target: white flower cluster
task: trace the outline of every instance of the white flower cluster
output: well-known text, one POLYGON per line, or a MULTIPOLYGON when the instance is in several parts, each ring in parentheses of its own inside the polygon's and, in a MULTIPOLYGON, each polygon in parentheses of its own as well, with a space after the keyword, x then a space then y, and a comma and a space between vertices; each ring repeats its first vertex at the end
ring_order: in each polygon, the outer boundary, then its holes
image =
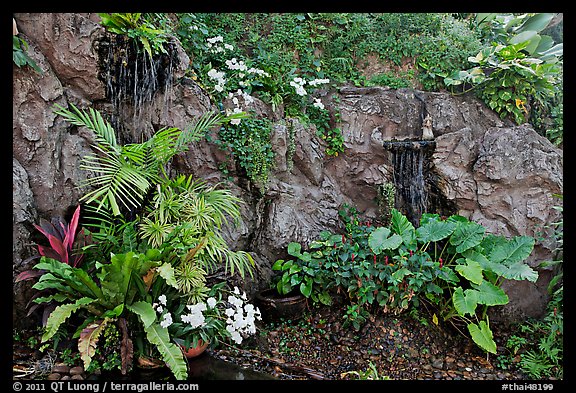
POLYGON ((226 50, 233 50, 234 48, 232 45, 223 43, 223 37, 221 36, 215 36, 217 37, 207 38, 207 45, 210 50, 214 53, 220 53, 225 51, 226 50), (222 43, 224 45, 219 45, 218 43, 222 43))
MULTIPOLYGON (((230 335, 232 340, 237 344, 241 344, 244 338, 256 332, 255 320, 261 320, 261 314, 258 308, 252 304, 248 303, 246 293, 242 292, 235 286, 232 295, 228 296, 227 302, 219 303, 223 306, 227 304, 222 317, 217 298, 209 297, 206 301, 186 306, 188 313, 180 316, 182 322, 188 324, 194 329, 206 326, 207 322, 206 317, 210 318, 215 310, 219 318, 226 319, 226 330, 230 335)), ((153 306, 156 312, 162 316, 160 323, 162 327, 167 328, 173 324, 172 314, 166 309, 167 299, 165 295, 161 295, 153 306)))
POLYGON ((296 94, 303 96, 307 95, 307 91, 304 89, 304 85, 308 83, 308 85, 315 87, 321 84, 324 84, 329 83, 329 79, 315 79, 307 82, 307 81, 300 77, 295 77, 290 83, 290 85, 294 87, 296 91, 296 94))
POLYGON ((229 295, 227 300, 231 305, 232 307, 226 309, 225 313, 227 317, 226 323, 227 323, 226 329, 230 334, 233 341, 238 344, 242 343, 244 337, 248 335, 256 333, 255 320, 261 320, 261 315, 259 309, 250 303, 244 304, 247 300, 245 291, 241 294, 238 288, 234 286, 234 294, 238 296, 229 295))
MULTIPOLYGON (((241 60, 239 61, 235 58, 231 58, 233 59, 227 60, 226 59, 225 63, 230 70, 237 70, 241 72, 244 72, 248 70, 248 68, 245 63, 245 62, 241 60)), ((241 74, 241 78, 245 75, 241 74)))
MULTIPOLYGON (((226 113, 228 116, 232 114, 241 113, 244 111, 240 105, 238 97, 241 97, 243 100, 245 105, 248 105, 254 102, 254 98, 240 89, 239 89, 234 93, 230 92, 228 95, 235 107, 231 110, 227 108, 226 113)), ((230 122, 231 124, 236 125, 240 123, 242 119, 232 119, 230 122)))
POLYGON ((307 94, 307 93, 303 86, 306 84, 306 80, 303 79, 299 77, 295 77, 290 83, 290 85, 294 87, 296 91, 296 94, 303 96, 307 94))
POLYGON ((226 84, 225 73, 220 71, 215 70, 217 69, 212 69, 208 72, 208 76, 216 81, 216 86, 215 84, 214 88, 216 91, 221 92, 224 90, 224 85, 226 84))
POLYGON ((319 108, 319 109, 323 109, 325 108, 324 105, 319 98, 314 98, 314 101, 313 106, 319 108))
MULTIPOLYGON (((158 303, 154 303, 153 306, 157 313, 162 314, 164 310, 164 306, 166 306, 167 299, 165 295, 160 295, 158 299, 158 303)), ((169 327, 173 323, 172 316, 170 312, 166 312, 163 316, 160 325, 165 328, 169 327)))
MULTIPOLYGON (((207 310, 207 307, 205 303, 199 303, 192 305, 187 305, 189 313, 181 316, 181 321, 190 324, 192 328, 196 328, 201 327, 205 325, 205 318, 202 312, 207 310)), ((211 299, 215 301, 215 298, 209 298, 211 299)))
POLYGON ((316 79, 309 81, 308 84, 315 87, 321 84, 325 84, 329 83, 329 79, 316 79))

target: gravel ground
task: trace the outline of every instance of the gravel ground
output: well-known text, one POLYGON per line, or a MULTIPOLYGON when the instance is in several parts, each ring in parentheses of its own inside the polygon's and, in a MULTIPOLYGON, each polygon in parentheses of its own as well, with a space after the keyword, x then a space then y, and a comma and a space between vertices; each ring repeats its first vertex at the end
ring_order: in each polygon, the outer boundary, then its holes
POLYGON ((525 375, 515 367, 515 360, 504 346, 507 334, 492 327, 498 348, 498 354, 488 356, 470 340, 448 326, 442 328, 431 323, 426 324, 407 314, 393 316, 383 315, 369 319, 359 331, 349 328, 343 328, 341 314, 332 308, 309 309, 299 320, 262 323, 258 337, 244 343, 241 349, 226 347, 210 351, 210 355, 245 368, 266 373, 283 380, 345 380, 349 379, 396 380, 517 380, 526 379, 525 375))
MULTIPOLYGON (((488 356, 471 341, 449 326, 437 326, 406 314, 396 315, 380 315, 369 319, 359 331, 342 326, 343 310, 336 307, 323 307, 316 309, 308 309, 299 319, 288 321, 259 322, 257 335, 245 341, 240 347, 222 346, 217 349, 210 348, 198 358, 190 361, 191 379, 206 380, 261 379, 288 380, 481 380, 527 380, 526 376, 515 366, 518 359, 511 356, 504 344, 511 332, 498 331, 496 326, 492 326, 498 350, 498 354, 488 356)), ((75 378, 73 367, 66 373, 57 373, 59 366, 57 356, 49 356, 27 349, 24 345, 15 343, 13 354, 13 369, 19 379, 52 379, 53 374, 62 374, 62 378, 100 379, 101 377, 80 372, 75 378)), ((169 372, 160 370, 148 375, 140 374, 133 377, 154 380, 169 377, 169 372)))

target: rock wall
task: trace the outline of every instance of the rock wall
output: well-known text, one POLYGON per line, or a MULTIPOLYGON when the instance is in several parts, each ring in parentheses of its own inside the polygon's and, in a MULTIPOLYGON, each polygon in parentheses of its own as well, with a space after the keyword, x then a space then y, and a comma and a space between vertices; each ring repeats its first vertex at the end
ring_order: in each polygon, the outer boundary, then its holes
MULTIPOLYGON (((360 88, 344 86, 336 90, 321 91, 319 96, 327 106, 331 105, 340 111, 346 152, 336 157, 326 155, 324 141, 317 137, 314 129, 287 118, 256 99, 253 108, 259 115, 274 121, 272 140, 276 164, 264 193, 257 192, 247 179, 230 167, 231 181, 227 180, 218 168, 227 164, 225 152, 207 141, 196 142, 187 153, 174 158, 173 169, 214 183, 221 182, 242 200, 242 223, 237 227, 226 228, 226 237, 232 248, 250 251, 258 264, 255 280, 242 283, 249 292, 267 286, 273 261, 286 255, 286 247, 292 240, 307 244, 323 230, 339 230, 338 209, 344 202, 356 207, 369 219, 377 219, 379 214, 377 186, 393 181, 391 153, 382 147, 384 141, 421 138, 423 116, 429 114, 435 139, 429 182, 448 213, 458 213, 485 226, 490 233, 536 236, 538 231, 558 219, 553 193, 563 193, 563 152, 536 133, 530 125, 516 126, 506 124, 474 97, 417 91, 412 89, 360 88), (292 137, 295 143, 293 156, 289 148, 292 137)), ((13 67, 13 277, 31 265, 25 259, 35 254, 32 225, 41 217, 66 216, 76 204, 81 194, 77 187, 86 175, 78 168, 81 158, 90 151, 92 137, 88 131, 71 127, 51 111, 54 104, 93 107, 105 113, 115 110, 106 94, 98 48, 108 37, 94 14, 14 14, 20 34, 30 45, 28 52, 44 71, 41 75, 28 68, 13 67)), ((206 111, 216 109, 209 97, 194 81, 183 75, 190 60, 178 45, 173 84, 157 93, 145 107, 146 117, 136 125, 148 133, 161 127, 186 127, 206 111)), ((502 319, 508 320, 541 315, 547 301, 545 287, 550 278, 548 272, 542 272, 538 283, 505 283, 511 303, 500 311, 502 319)), ((15 285, 13 320, 23 325, 30 290, 24 282, 15 285)), ((538 243, 529 261, 532 265, 551 256, 550 239, 538 243)), ((140 130, 126 118, 126 131, 136 135, 140 130)))

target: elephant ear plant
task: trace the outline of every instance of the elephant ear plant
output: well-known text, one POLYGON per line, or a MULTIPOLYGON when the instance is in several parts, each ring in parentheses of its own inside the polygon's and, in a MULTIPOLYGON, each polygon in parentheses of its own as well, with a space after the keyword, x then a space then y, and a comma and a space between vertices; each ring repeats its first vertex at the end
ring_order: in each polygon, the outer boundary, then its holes
MULTIPOLYGON (((438 308, 439 313, 444 320, 457 320, 465 324, 472 339, 479 347, 488 352, 496 354, 496 347, 490 327, 487 309, 491 306, 507 305, 509 298, 500 287, 504 279, 536 281, 539 274, 524 262, 532 252, 534 245, 534 238, 527 236, 516 236, 512 238, 485 233, 485 228, 459 215, 453 215, 443 220, 438 214, 425 213, 422 217, 419 228, 414 229, 398 211, 393 211, 391 232, 386 228, 379 228, 370 235, 369 244, 376 254, 395 252, 408 259, 424 256, 425 260, 434 262, 433 279, 424 288, 424 297, 438 308), (399 236, 402 241, 394 240, 394 236, 399 236)), ((412 275, 406 271, 406 276, 412 275)), ((438 317, 434 314, 434 320, 438 317)))
POLYGON ((359 330, 371 311, 397 314, 426 303, 433 307, 432 320, 437 324, 441 318, 469 337, 486 352, 497 353, 489 323, 488 307, 506 305, 510 299, 500 287, 504 279, 536 281, 539 274, 525 263, 534 246, 534 239, 528 236, 517 236, 510 239, 487 233, 485 228, 459 215, 443 218, 436 214, 424 213, 417 229, 399 210, 392 209, 389 227, 379 227, 342 215, 346 226, 346 232, 340 235, 322 231, 320 239, 310 242, 309 251, 303 251, 299 243, 290 243, 288 253, 296 259, 276 261, 272 268, 282 274, 277 277, 276 286, 279 293, 285 293, 297 288, 315 303, 329 304, 332 294, 346 294, 345 298, 349 303, 343 322, 359 330), (466 325, 467 335, 459 329, 466 325))

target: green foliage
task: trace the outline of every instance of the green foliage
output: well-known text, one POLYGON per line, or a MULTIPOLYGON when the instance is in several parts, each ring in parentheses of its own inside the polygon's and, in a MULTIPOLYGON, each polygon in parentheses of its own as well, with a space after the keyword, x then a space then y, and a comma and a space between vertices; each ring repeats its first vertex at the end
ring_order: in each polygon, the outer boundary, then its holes
POLYGON ((331 299, 328 293, 325 280, 320 261, 313 256, 316 254, 307 252, 301 253, 301 247, 299 243, 293 242, 288 245, 288 253, 298 259, 298 262, 280 259, 273 264, 272 270, 280 273, 281 275, 277 276, 275 287, 279 294, 286 295, 290 294, 297 290, 306 297, 323 304, 330 305, 331 299))
POLYGON ((338 156, 339 153, 343 153, 344 149, 344 140, 340 129, 336 127, 332 127, 331 124, 330 111, 323 107, 319 107, 315 105, 307 106, 307 116, 316 127, 317 135, 328 144, 325 151, 328 156, 338 156))
POLYGON ((27 65, 31 67, 35 71, 40 74, 42 74, 42 70, 38 66, 34 60, 27 54, 28 47, 28 43, 22 38, 15 35, 13 37, 13 62, 20 68, 27 65))
POLYGON ((365 84, 367 86, 387 86, 394 89, 403 88, 409 88, 413 85, 411 81, 414 77, 414 71, 406 77, 399 77, 385 73, 375 75, 371 77, 365 84))
POLYGON ((71 105, 72 110, 66 109, 56 104, 54 112, 73 125, 84 126, 95 133, 97 144, 93 146, 99 154, 91 154, 84 157, 81 164, 81 168, 94 174, 81 185, 93 189, 81 197, 81 201, 87 204, 98 202, 98 210, 104 206, 112 211, 114 215, 120 215, 122 211, 132 211, 140 209, 146 195, 153 185, 161 181, 161 176, 166 177, 164 167, 174 155, 187 151, 189 143, 198 139, 209 129, 231 119, 218 114, 208 112, 201 116, 190 130, 182 131, 176 128, 163 128, 147 141, 137 144, 130 144, 122 146, 117 142, 114 130, 98 111, 91 108, 87 111, 83 110, 71 105))
MULTIPOLYGON (((271 61, 273 67, 267 70, 272 75, 287 75, 286 71, 295 68, 308 75, 321 78, 327 77, 338 82, 352 81, 357 84, 365 83, 359 71, 367 55, 374 54, 385 64, 400 66, 405 59, 416 58, 428 68, 417 76, 426 87, 438 85, 440 78, 430 71, 447 74, 458 68, 458 64, 465 64, 466 58, 479 49, 479 43, 474 34, 464 23, 448 14, 388 13, 369 14, 363 13, 316 13, 298 14, 195 14, 194 24, 200 21, 209 36, 222 35, 226 41, 247 53, 251 53, 253 58, 264 61, 271 61)), ((181 30, 182 36, 186 36, 185 30, 181 30)), ((190 50, 200 52, 200 48, 190 50)), ((397 75, 402 78, 402 72, 397 75)))
POLYGON ((336 293, 344 293, 350 302, 344 318, 347 324, 359 329, 370 312, 399 313, 426 301, 435 307, 433 319, 437 319, 436 312, 446 321, 454 321, 455 326, 464 322, 472 339, 484 351, 496 353, 496 348, 486 311, 488 307, 508 304, 509 298, 500 287, 503 279, 536 281, 539 274, 523 262, 531 254, 535 240, 527 236, 517 236, 510 239, 486 233, 482 226, 458 215, 442 219, 439 215, 426 213, 422 216, 419 227, 415 228, 404 215, 394 208, 391 213, 391 221, 388 227, 378 227, 359 220, 355 209, 344 207, 340 213, 346 229, 342 235, 322 232, 319 239, 310 243, 308 251, 303 251, 299 243, 290 243, 288 251, 294 260, 278 260, 272 268, 283 273, 276 285, 279 293, 287 293, 299 284, 301 293, 310 293, 308 282, 317 292, 321 287, 329 298, 336 293))
POLYGON ((216 270, 223 262, 226 273, 234 274, 238 272, 243 278, 247 272, 251 275, 254 262, 250 254, 243 251, 233 251, 229 249, 221 233, 222 226, 232 220, 237 224, 241 218, 239 205, 242 201, 228 190, 208 185, 205 181, 199 180, 194 181, 192 176, 180 175, 173 179, 165 181, 157 187, 150 204, 146 208, 139 232, 144 240, 145 238, 152 247, 168 247, 180 258, 181 263, 176 266, 178 273, 190 272, 193 267, 185 267, 194 257, 200 269, 210 273, 216 270))
POLYGON ((474 56, 467 59, 476 66, 467 70, 454 72, 443 80, 448 87, 468 85, 475 89, 479 97, 502 118, 510 118, 520 125, 530 118, 530 107, 534 105, 545 106, 557 93, 557 86, 562 84, 562 65, 563 43, 555 45, 551 37, 539 34, 548 24, 553 16, 551 12, 534 14, 512 15, 480 14, 476 15, 476 29, 484 30, 488 44, 474 56))
POLYGON ((173 373, 176 379, 180 380, 184 380, 188 377, 187 370, 187 363, 180 348, 175 343, 171 342, 170 335, 167 328, 161 326, 156 319, 156 314, 150 303, 146 302, 137 302, 132 306, 128 306, 128 309, 137 314, 144 328, 148 342, 154 345, 160 354, 163 360, 173 373))
MULTIPOLYGON (((344 150, 341 130, 337 127, 338 113, 331 115, 327 109, 316 108, 306 100, 306 93, 294 87, 296 79, 303 78, 306 89, 313 87, 308 81, 327 80, 338 83, 351 81, 358 85, 366 83, 359 70, 363 65, 363 59, 370 54, 376 54, 382 63, 400 67, 406 59, 419 58, 423 72, 418 73, 414 70, 401 71, 372 79, 370 84, 386 84, 395 87, 413 87, 413 79, 418 78, 427 86, 438 86, 441 81, 440 74, 447 75, 465 64, 466 58, 477 51, 479 44, 471 31, 463 29, 464 23, 446 14, 417 14, 309 13, 303 14, 293 13, 265 14, 215 13, 177 14, 179 22, 176 32, 192 60, 193 78, 198 79, 214 94, 217 101, 223 102, 228 95, 240 90, 253 95, 272 105, 274 111, 283 110, 285 117, 296 117, 316 125, 319 136, 328 143, 327 156, 336 156, 344 150), (217 72, 225 76, 219 81, 215 77, 217 72), (439 40, 438 31, 443 36, 439 40)), ((254 180, 254 150, 262 149, 269 140, 265 139, 265 133, 252 140, 256 147, 247 148, 241 131, 254 135, 254 131, 242 130, 230 134, 242 141, 230 147, 237 160, 254 180)), ((268 163, 268 158, 255 160, 259 163, 268 163)), ((234 138, 224 138, 230 142, 234 138)))
MULTIPOLYGON (((32 288, 39 289, 51 289, 55 291, 55 295, 34 299, 37 303, 56 300, 60 303, 50 315, 42 338, 42 342, 49 341, 74 312, 85 321, 76 331, 79 336, 78 347, 85 368, 90 367, 91 360, 96 355, 98 340, 108 323, 124 317, 130 317, 125 313, 129 311, 136 314, 142 322, 144 330, 150 342, 156 346, 177 378, 182 378, 181 363, 165 338, 158 323, 154 324, 156 316, 154 311, 147 313, 146 305, 152 308, 147 301, 149 288, 155 283, 161 285, 163 281, 170 282, 169 276, 162 273, 162 267, 170 262, 161 262, 164 257, 158 250, 150 249, 144 254, 129 253, 112 255, 110 263, 96 265, 98 269, 94 274, 95 279, 82 269, 72 267, 59 261, 44 257, 34 268, 46 271, 32 288)), ((131 357, 131 347, 125 340, 122 363, 126 361, 125 357, 131 357)))
POLYGON ((99 13, 101 20, 100 24, 110 32, 127 36, 138 41, 150 57, 159 53, 167 53, 165 46, 169 41, 169 32, 163 29, 155 27, 153 23, 143 18, 141 13, 99 13))
POLYGON ((221 148, 230 150, 240 166, 245 172, 248 178, 262 191, 266 190, 269 174, 274 165, 274 154, 270 140, 272 125, 271 121, 267 119, 262 119, 251 118, 242 120, 238 125, 230 125, 221 128, 218 134, 219 140, 217 143, 221 148))

